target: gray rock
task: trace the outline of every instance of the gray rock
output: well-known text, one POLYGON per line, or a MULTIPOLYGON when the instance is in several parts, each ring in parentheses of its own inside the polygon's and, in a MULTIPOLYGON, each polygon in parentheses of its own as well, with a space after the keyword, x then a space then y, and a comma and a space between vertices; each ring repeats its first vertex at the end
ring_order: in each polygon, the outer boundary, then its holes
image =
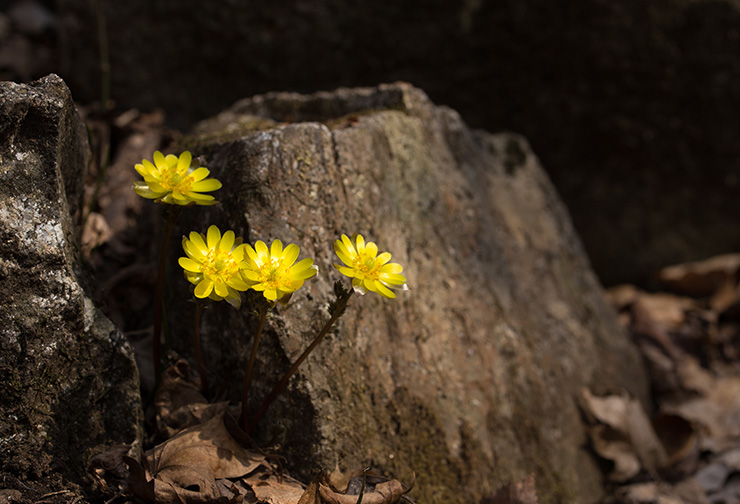
POLYGON ((138 374, 130 345, 87 295, 85 275, 80 266, 74 216, 78 215, 81 187, 89 156, 86 133, 65 83, 54 74, 29 85, 0 82, 0 264, 0 397, 0 474, 6 486, 15 479, 27 482, 18 491, 43 481, 44 488, 58 489, 63 481, 82 482, 90 456, 114 442, 132 443, 138 439, 141 418, 138 374))
MULTIPOLYGON (((521 136, 470 131, 455 111, 433 105, 423 92, 405 83, 308 95, 275 93, 244 100, 222 114, 200 124, 182 145, 207 156, 210 171, 225 184, 216 194, 222 204, 185 212, 179 230, 204 232, 211 223, 234 231, 248 241, 280 239, 301 246, 301 257, 314 257, 321 273, 296 293, 289 306, 269 319, 256 371, 253 410, 324 322, 333 282, 342 278, 334 268, 332 242, 342 234, 361 233, 404 265, 410 289, 391 302, 371 294, 354 297, 335 334, 322 343, 293 381, 288 394, 275 404, 256 434, 264 442, 276 435, 295 475, 309 479, 320 466, 351 471, 369 466, 407 482, 416 474, 415 497, 424 502, 475 502, 507 483, 535 473, 540 502, 594 502, 600 497, 602 475, 590 453, 575 398, 583 386, 598 392, 624 387, 646 402, 648 382, 640 359, 607 305, 565 209, 527 142, 521 136)), ((248 302, 239 311, 219 302, 205 312, 201 328, 208 369, 229 384, 228 394, 236 401, 256 322, 248 302)), ((171 320, 179 350, 190 352, 192 313, 189 285, 173 265, 171 320)))

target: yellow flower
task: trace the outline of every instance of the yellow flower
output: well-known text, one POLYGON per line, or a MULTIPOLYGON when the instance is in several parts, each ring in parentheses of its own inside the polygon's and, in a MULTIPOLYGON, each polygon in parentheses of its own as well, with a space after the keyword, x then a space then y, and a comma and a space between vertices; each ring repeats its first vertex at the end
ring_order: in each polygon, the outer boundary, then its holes
POLYGON ((213 196, 200 193, 213 191, 222 187, 221 182, 213 178, 207 178, 210 172, 206 167, 191 167, 192 156, 187 150, 178 157, 172 154, 165 156, 157 150, 153 156, 154 163, 144 159, 141 164, 136 164, 135 169, 145 180, 135 182, 133 188, 136 193, 145 198, 152 199, 165 203, 179 205, 189 205, 193 203, 200 205, 212 205, 217 203, 213 196))
POLYGON ((403 269, 401 265, 396 263, 389 263, 392 254, 385 252, 378 255, 378 246, 372 242, 366 243, 362 235, 356 235, 356 247, 347 236, 343 234, 340 240, 335 240, 334 247, 337 256, 346 266, 334 264, 335 268, 348 277, 352 278, 352 284, 356 292, 363 294, 369 291, 375 292, 384 297, 391 299, 397 296, 391 289, 398 289, 407 290, 406 279, 401 273, 403 269))
POLYGON ((269 249, 263 241, 257 241, 254 248, 246 244, 246 266, 242 271, 243 277, 254 290, 263 292, 264 297, 270 301, 277 301, 300 288, 306 280, 316 275, 319 268, 313 264, 313 259, 307 258, 295 263, 300 251, 298 245, 290 244, 284 249, 281 240, 274 240, 269 249))
POLYGON ((235 233, 230 230, 222 235, 218 227, 213 225, 208 228, 206 237, 196 232, 191 232, 189 237, 183 237, 183 248, 188 257, 180 257, 178 262, 185 271, 186 279, 196 285, 194 292, 197 298, 210 298, 218 301, 224 299, 238 309, 241 302, 239 291, 246 291, 250 286, 241 278, 240 270, 244 265, 246 246, 241 244, 241 238, 235 240, 235 233))

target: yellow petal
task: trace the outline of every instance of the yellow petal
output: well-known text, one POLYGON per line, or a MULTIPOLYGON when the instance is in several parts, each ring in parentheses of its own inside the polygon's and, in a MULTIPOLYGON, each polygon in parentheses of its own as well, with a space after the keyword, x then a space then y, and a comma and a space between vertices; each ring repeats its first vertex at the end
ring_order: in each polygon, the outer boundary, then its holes
POLYGON ((396 263, 390 263, 385 265, 380 268, 381 273, 393 274, 397 274, 402 272, 403 268, 400 264, 396 263))
POLYGON ((189 234, 190 241, 195 245, 193 246, 197 247, 201 252, 201 253, 206 254, 208 249, 202 235, 194 231, 189 234))
POLYGON ((376 258, 376 262, 379 264, 383 265, 387 263, 391 258, 391 254, 387 252, 383 252, 376 258))
POLYGON ((256 251, 249 244, 245 244, 245 249, 247 256, 249 264, 255 268, 259 268, 262 264, 256 251))
POLYGON ((249 289, 249 286, 240 276, 236 275, 227 280, 227 285, 232 288, 238 291, 245 291, 249 289))
POLYGON ((178 171, 185 172, 189 168, 191 163, 192 157, 191 153, 189 151, 185 151, 180 154, 178 160, 177 167, 178 171))
POLYGON ((355 271, 353 268, 349 268, 341 265, 333 264, 333 265, 339 272, 348 277, 353 278, 355 275, 355 271))
POLYGON ((166 168, 166 164, 164 155, 159 151, 155 151, 153 155, 153 159, 155 166, 161 170, 162 168, 166 168))
POLYGON ((221 252, 227 253, 231 251, 235 240, 235 233, 229 229, 223 236, 220 241, 218 248, 221 252))
POLYGON ((197 273, 202 271, 202 263, 197 262, 189 258, 185 257, 181 257, 177 260, 179 264, 184 270, 197 273))
POLYGON ((212 281, 208 279, 204 279, 197 285, 194 291, 196 297, 201 298, 205 298, 209 296, 213 290, 214 285, 212 281))
POLYGON ((193 183, 191 187, 192 191, 199 192, 208 192, 216 190, 222 188, 222 183, 216 179, 211 178, 193 183))
POLYGON ((214 285, 214 289, 217 295, 226 298, 229 294, 229 290, 226 284, 220 277, 215 280, 214 285))
POLYGON ((282 255, 283 248, 282 243, 279 239, 277 239, 272 242, 270 249, 270 254, 272 258, 279 259, 282 255))
POLYGON ((312 265, 307 268, 293 272, 292 277, 296 280, 302 281, 314 277, 318 272, 318 266, 312 265))
POLYGON ((396 294, 379 282, 376 282, 376 288, 378 289, 375 291, 384 297, 391 299, 396 298, 396 294))
POLYGON ((369 257, 375 258, 376 257, 378 252, 378 248, 376 244, 373 242, 368 242, 365 246, 365 255, 369 257))
POLYGON ((342 242, 345 247, 347 250, 347 254, 351 257, 357 256, 357 252, 354 246, 349 238, 344 233, 342 236, 342 242))
POLYGON ((204 179, 209 175, 210 171, 204 167, 200 167, 191 172, 188 176, 192 182, 198 182, 204 179))
POLYGON ((358 254, 362 254, 365 248, 365 243, 364 238, 362 235, 358 234, 356 237, 356 241, 357 249, 358 254))
POLYGON ((283 250, 281 258, 284 265, 289 267, 293 265, 297 258, 300 252, 300 250, 298 246, 294 244, 290 244, 283 250))
POLYGON ((213 250, 217 247, 219 242, 221 239, 221 233, 218 227, 212 224, 207 231, 207 245, 209 250, 213 250))
POLYGON ((255 243, 255 250, 259 258, 258 264, 261 266, 265 261, 269 260, 269 255, 270 257, 269 251, 266 244, 263 241, 259 240, 255 243))

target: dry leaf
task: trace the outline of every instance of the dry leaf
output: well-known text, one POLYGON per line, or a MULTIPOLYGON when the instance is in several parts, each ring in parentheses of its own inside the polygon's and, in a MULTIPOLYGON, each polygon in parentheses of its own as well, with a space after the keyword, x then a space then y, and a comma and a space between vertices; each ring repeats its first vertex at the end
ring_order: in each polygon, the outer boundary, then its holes
MULTIPOLYGON (((299 500, 298 504, 356 504, 360 493, 362 478, 358 477, 351 478, 347 487, 343 493, 333 486, 328 476, 322 472, 313 480, 299 500)), ((367 473, 362 502, 364 504, 396 504, 403 499, 409 502, 413 502, 405 495, 413 489, 413 482, 407 489, 397 480, 389 480, 379 475, 367 473)))
POLYGON ((163 438, 167 439, 186 428, 202 423, 216 416, 222 415, 228 407, 228 402, 224 402, 209 404, 199 390, 199 380, 193 375, 187 362, 183 360, 179 360, 172 366, 166 369, 162 375, 161 383, 156 392, 154 403, 158 431, 163 438))
POLYGON ((712 295, 722 284, 733 276, 740 268, 740 254, 724 254, 702 261, 687 263, 662 269, 658 275, 659 279, 674 291, 696 297, 704 297, 712 295))
POLYGON ((242 478, 242 481, 250 487, 259 501, 271 504, 298 504, 304 492, 304 487, 296 480, 285 475, 279 476, 272 470, 266 466, 262 466, 247 476, 242 478))
POLYGON ((612 481, 626 481, 636 475, 643 467, 654 475, 659 468, 666 466, 668 458, 665 451, 639 401, 631 398, 626 394, 609 396, 601 398, 594 396, 585 388, 582 393, 582 406, 586 414, 591 417, 593 424, 588 429, 595 451, 601 456, 614 462, 615 466, 609 477, 612 481))
POLYGON ((696 360, 692 358, 686 358, 679 368, 679 372, 685 387, 696 392, 695 396, 682 402, 665 404, 662 408, 663 412, 678 415, 700 426, 704 435, 702 446, 706 449, 711 448, 734 447, 740 437, 740 377, 734 376, 727 376, 718 378, 700 367, 696 360))
POLYGON ((141 465, 129 458, 124 459, 130 467, 129 486, 132 492, 146 501, 169 504, 180 503, 226 503, 235 498, 224 494, 217 483, 217 479, 244 477, 261 465, 267 466, 264 456, 244 449, 226 430, 222 417, 218 416, 202 424, 190 428, 149 451, 141 465))

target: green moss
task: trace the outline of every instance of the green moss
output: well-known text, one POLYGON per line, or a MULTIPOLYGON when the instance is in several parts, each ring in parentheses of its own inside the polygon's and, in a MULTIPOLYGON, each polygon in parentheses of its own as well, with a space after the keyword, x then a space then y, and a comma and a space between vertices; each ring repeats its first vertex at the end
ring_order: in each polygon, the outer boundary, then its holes
POLYGON ((218 143, 225 143, 233 141, 255 132, 272 130, 280 124, 276 121, 266 118, 247 115, 233 115, 228 117, 228 120, 217 117, 200 123, 195 133, 183 137, 177 141, 177 146, 183 150, 189 150, 193 152, 200 152, 207 146, 218 143))

